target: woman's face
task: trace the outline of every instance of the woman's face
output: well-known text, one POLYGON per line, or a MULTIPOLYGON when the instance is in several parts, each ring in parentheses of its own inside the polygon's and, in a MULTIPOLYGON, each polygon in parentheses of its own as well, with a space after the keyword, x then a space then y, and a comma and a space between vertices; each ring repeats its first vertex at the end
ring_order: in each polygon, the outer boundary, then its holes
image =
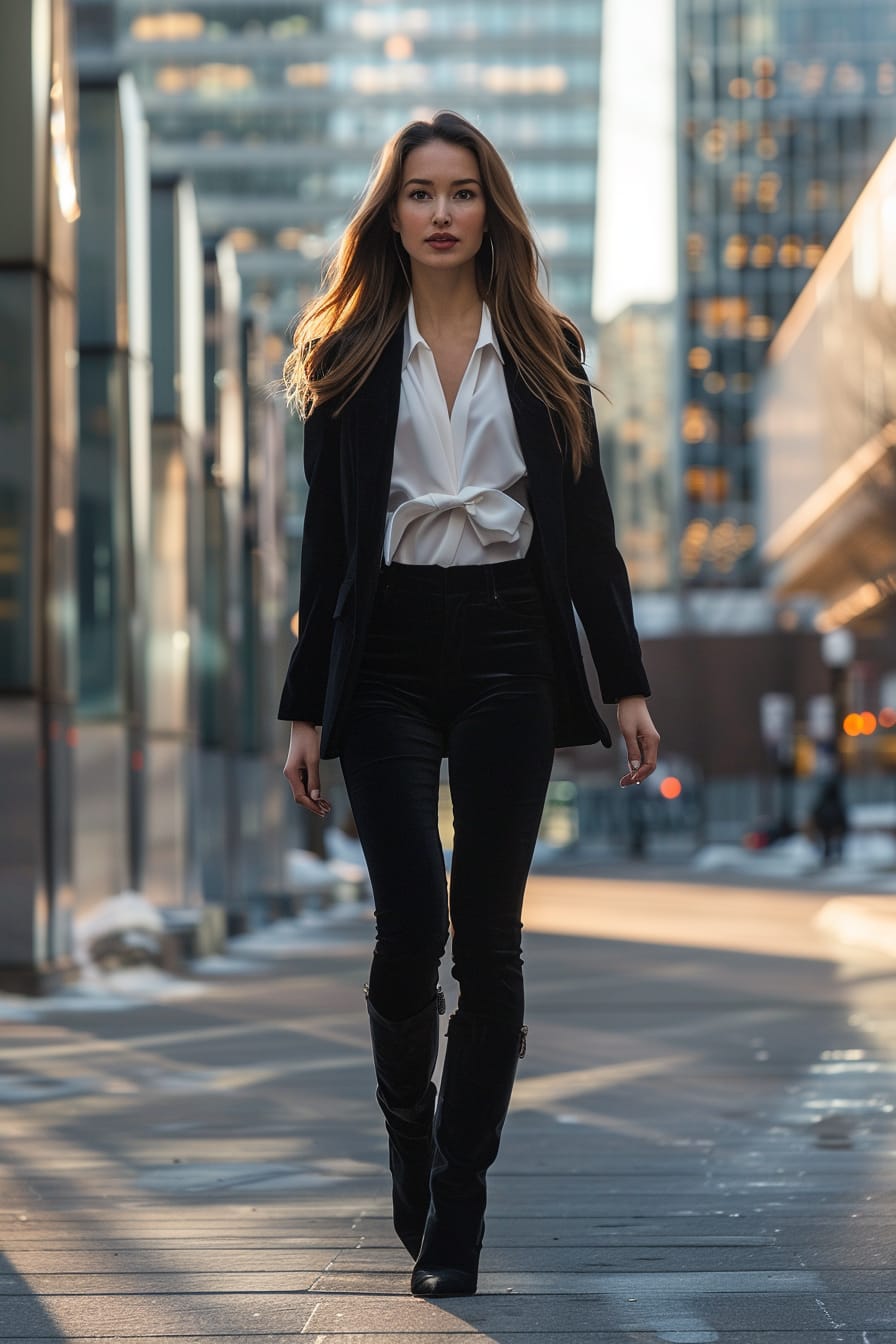
POLYGON ((471 150, 438 139, 410 150, 405 160, 401 185, 393 212, 392 221, 413 263, 439 270, 453 270, 473 261, 482 244, 486 221, 486 203, 476 157, 471 150))

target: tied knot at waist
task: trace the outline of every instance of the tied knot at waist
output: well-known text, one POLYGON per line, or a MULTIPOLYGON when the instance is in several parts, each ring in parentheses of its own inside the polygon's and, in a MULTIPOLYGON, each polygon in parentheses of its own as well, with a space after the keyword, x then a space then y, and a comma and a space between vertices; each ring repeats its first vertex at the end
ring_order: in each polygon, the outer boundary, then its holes
POLYGON ((413 521, 430 514, 441 514, 454 511, 463 511, 482 545, 487 546, 498 541, 514 542, 518 540, 520 524, 525 514, 524 507, 501 490, 471 484, 456 494, 432 492, 404 502, 392 513, 387 534, 385 552, 388 563, 396 551, 405 532, 413 521))

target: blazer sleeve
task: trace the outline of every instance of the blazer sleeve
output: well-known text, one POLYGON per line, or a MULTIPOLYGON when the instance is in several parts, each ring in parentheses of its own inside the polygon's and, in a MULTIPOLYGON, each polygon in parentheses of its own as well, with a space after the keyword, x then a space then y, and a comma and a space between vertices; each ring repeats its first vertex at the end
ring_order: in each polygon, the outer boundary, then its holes
POLYGON ((309 487, 305 511, 301 554, 298 639, 290 659, 278 709, 278 719, 304 721, 316 724, 322 723, 333 635, 333 613, 346 565, 346 557, 341 502, 338 440, 327 406, 314 409, 304 425, 304 468, 309 487))
MULTIPOLYGON (((567 564, 571 598, 582 623, 597 672, 604 703, 614 703, 630 695, 650 696, 651 691, 644 667, 634 619, 630 585, 626 567, 616 544, 612 509, 600 462, 599 438, 590 389, 584 386, 582 394, 592 451, 577 480, 567 459, 564 469, 567 536, 567 564)), ((576 358, 576 372, 584 378, 584 370, 576 358)))

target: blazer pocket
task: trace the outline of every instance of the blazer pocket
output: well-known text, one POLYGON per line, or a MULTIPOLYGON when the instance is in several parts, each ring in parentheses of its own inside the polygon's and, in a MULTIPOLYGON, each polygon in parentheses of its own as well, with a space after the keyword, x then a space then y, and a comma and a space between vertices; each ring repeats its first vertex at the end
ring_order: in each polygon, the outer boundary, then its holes
POLYGON ((343 581, 338 591, 336 602, 333 612, 333 620, 338 619, 341 615, 347 599, 354 586, 354 579, 350 577, 343 581))

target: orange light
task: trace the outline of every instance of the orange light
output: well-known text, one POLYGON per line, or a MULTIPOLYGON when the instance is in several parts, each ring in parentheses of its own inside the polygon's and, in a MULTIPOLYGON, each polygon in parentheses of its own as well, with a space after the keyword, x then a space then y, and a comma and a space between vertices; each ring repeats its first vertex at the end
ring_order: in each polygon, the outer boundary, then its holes
POLYGON ((661 781, 659 790, 662 797, 666 799, 674 799, 679 797, 682 792, 682 785, 680 780, 673 776, 667 776, 661 781))
POLYGON ((887 706, 881 709, 879 716, 879 723, 882 728, 890 728, 896 725, 896 708, 887 706))
POLYGON ((843 730, 846 735, 850 737, 856 737, 862 734, 863 729, 862 724, 862 716, 856 713, 850 713, 845 718, 843 722, 843 730))
POLYGON ((874 733, 877 727, 877 719, 875 715, 869 711, 864 711, 861 715, 861 731, 863 735, 870 735, 874 733))

